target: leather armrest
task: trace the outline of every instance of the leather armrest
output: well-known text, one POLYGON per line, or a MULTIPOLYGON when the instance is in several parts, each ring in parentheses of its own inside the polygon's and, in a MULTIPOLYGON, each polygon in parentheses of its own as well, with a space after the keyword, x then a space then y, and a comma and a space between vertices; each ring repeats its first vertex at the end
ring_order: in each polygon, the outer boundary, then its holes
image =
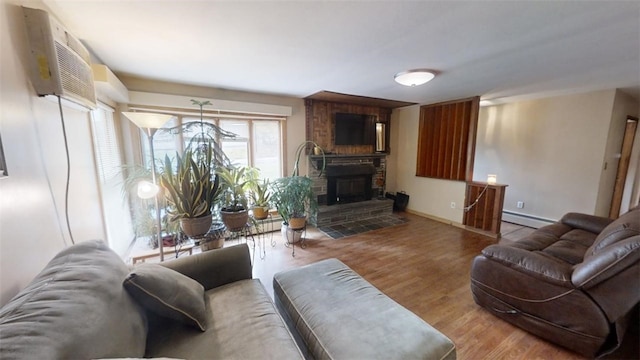
POLYGON ((252 278, 252 269, 251 260, 247 244, 240 244, 235 246, 208 251, 166 262, 160 264, 179 272, 201 283, 206 290, 237 281, 252 278))
POLYGON ((571 212, 566 214, 561 218, 560 222, 569 226, 591 232, 591 233, 598 234, 603 231, 605 227, 609 225, 613 220, 608 218, 585 214, 571 212))
POLYGON ((572 277, 572 281, 576 287, 581 287, 588 289, 614 276, 628 267, 633 265, 637 265, 640 260, 640 236, 634 236, 623 240, 611 246, 605 248, 598 253, 592 256, 585 257, 584 261, 576 266, 572 277))
POLYGON ((570 264, 559 262, 535 252, 523 249, 505 245, 490 245, 481 252, 488 259, 499 262, 516 270, 535 278, 562 286, 570 288, 574 287, 571 281, 571 277, 573 268, 570 264))

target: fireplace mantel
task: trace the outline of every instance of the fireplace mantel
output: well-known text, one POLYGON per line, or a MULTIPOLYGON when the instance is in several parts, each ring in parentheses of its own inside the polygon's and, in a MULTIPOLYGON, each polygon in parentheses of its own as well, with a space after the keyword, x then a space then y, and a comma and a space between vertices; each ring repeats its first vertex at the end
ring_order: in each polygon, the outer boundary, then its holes
MULTIPOLYGON (((325 158, 330 159, 335 158, 339 159, 358 158, 376 158, 374 157, 383 158, 385 157, 389 154, 383 153, 371 153, 369 154, 324 154, 325 158)), ((310 155, 310 159, 314 161, 318 160, 322 160, 323 156, 321 155, 310 155)))
MULTIPOLYGON (((326 161, 325 165, 328 165, 332 163, 363 163, 372 162, 375 167, 378 168, 381 166, 381 162, 386 158, 387 154, 385 153, 366 153, 362 154, 325 154, 324 156, 326 161)), ((322 168, 323 155, 309 155, 309 158, 312 164, 317 168, 322 168)))

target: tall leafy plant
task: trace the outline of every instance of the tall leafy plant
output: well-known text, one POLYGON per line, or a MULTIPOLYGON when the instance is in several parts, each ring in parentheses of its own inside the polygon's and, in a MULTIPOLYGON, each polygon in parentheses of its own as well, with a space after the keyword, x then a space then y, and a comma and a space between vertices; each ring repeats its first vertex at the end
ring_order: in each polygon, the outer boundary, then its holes
POLYGON ((273 183, 272 200, 285 225, 289 225, 291 219, 308 217, 312 223, 315 221, 318 207, 316 196, 313 191, 313 180, 306 176, 299 176, 299 167, 301 158, 304 151, 310 146, 317 147, 321 150, 322 158, 322 164, 320 168, 320 177, 324 170, 326 162, 324 153, 319 145, 312 141, 303 141, 297 148, 292 176, 280 178, 273 183))
POLYGON ((200 111, 200 117, 198 122, 189 121, 183 122, 178 126, 159 130, 175 134, 181 134, 190 139, 185 148, 191 150, 195 153, 204 152, 209 149, 213 150, 211 159, 215 168, 221 167, 231 166, 231 162, 223 150, 220 141, 223 139, 233 139, 237 137, 237 134, 225 130, 213 123, 204 120, 204 105, 213 105, 209 100, 201 101, 191 99, 192 104, 198 106, 200 111))
POLYGON ((303 218, 309 216, 313 223, 318 206, 316 197, 313 191, 313 180, 306 176, 290 176, 276 179, 273 184, 272 202, 276 204, 277 211, 282 218, 285 225, 289 225, 291 218, 303 218))

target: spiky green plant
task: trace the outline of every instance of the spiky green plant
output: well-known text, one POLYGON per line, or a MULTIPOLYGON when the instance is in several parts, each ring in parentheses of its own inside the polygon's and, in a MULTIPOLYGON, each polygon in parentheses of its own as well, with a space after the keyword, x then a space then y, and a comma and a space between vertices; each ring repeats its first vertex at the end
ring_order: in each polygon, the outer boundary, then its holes
POLYGON ((271 197, 270 183, 268 179, 264 179, 261 181, 256 181, 252 183, 251 190, 251 196, 254 206, 265 207, 269 206, 269 204, 271 197))
POLYGON ((165 195, 169 206, 168 212, 171 222, 184 218, 195 218, 210 214, 219 194, 219 177, 215 174, 212 159, 212 151, 209 147, 204 153, 188 150, 181 156, 176 152, 175 161, 176 167, 169 157, 165 156, 164 166, 160 179, 160 183, 165 191, 165 195))
POLYGON ((254 181, 250 175, 251 173, 248 168, 239 166, 231 166, 227 167, 222 167, 217 169, 217 174, 220 179, 221 189, 221 203, 222 210, 233 212, 247 210, 248 204, 247 191, 252 185, 254 181))

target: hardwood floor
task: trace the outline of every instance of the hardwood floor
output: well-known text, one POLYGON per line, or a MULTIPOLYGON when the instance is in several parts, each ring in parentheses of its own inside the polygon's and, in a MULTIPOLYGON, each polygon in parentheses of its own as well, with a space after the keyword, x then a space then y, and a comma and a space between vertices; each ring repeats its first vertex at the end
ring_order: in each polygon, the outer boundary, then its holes
MULTIPOLYGON (((254 277, 260 279, 273 297, 272 279, 274 273, 328 258, 338 258, 391 298, 419 316, 454 341, 457 347, 457 359, 584 359, 580 356, 542 340, 493 316, 475 304, 471 296, 469 275, 472 259, 485 247, 497 241, 488 237, 438 222, 410 214, 402 214, 409 219, 408 223, 335 240, 312 228, 307 233, 307 249, 295 248, 296 257, 291 257, 291 249, 284 246, 279 232, 272 233, 277 246, 271 247, 267 237, 266 256, 263 261, 256 255, 254 266, 254 277)), ((612 355, 607 359, 638 358, 637 341, 637 332, 623 346, 630 342, 635 343, 635 347, 612 355)), ((505 236, 502 241, 515 241, 518 235, 514 233, 509 237, 505 236)), ((531 230, 511 229, 525 234, 531 230)))

